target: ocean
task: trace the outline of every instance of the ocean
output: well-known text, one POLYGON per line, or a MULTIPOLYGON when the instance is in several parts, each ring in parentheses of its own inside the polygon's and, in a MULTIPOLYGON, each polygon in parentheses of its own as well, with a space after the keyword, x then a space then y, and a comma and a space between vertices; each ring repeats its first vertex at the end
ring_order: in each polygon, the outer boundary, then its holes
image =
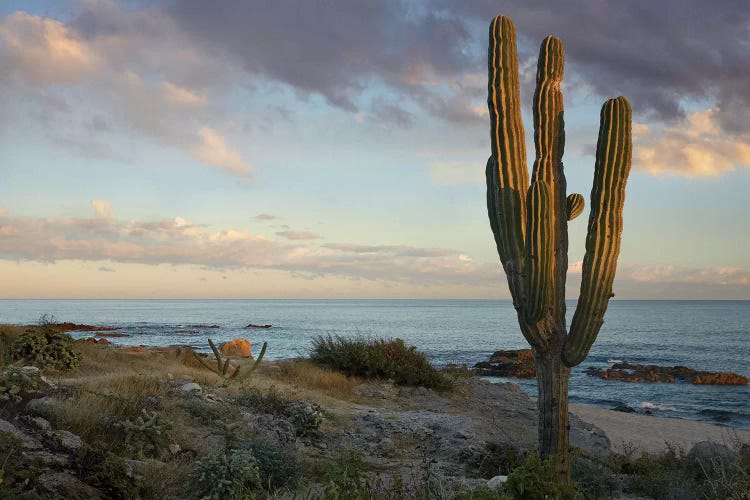
MULTIPOLYGON (((486 360, 494 350, 528 347, 519 331, 511 301, 489 300, 0 300, 0 323, 36 323, 42 314, 54 315, 55 320, 116 327, 130 336, 111 340, 118 345, 187 345, 206 351, 208 337, 220 341, 241 337, 249 338, 255 347, 268 341, 267 359, 278 359, 305 356, 314 337, 321 335, 399 337, 415 345, 437 365, 456 363, 469 365, 486 360), (248 323, 274 325, 269 329, 244 329, 248 323), (214 324, 220 328, 205 328, 214 324)), ((683 383, 626 383, 590 377, 583 372, 589 366, 605 367, 616 359, 648 364, 682 365, 701 370, 729 371, 750 377, 750 301, 631 301, 615 300, 610 303, 601 332, 587 359, 571 372, 570 401, 608 408, 624 404, 641 411, 649 410, 656 416, 678 417, 725 425, 740 429, 750 429, 750 386, 699 386, 683 383)), ((536 393, 536 381, 513 379, 530 396, 536 393)), ((568 318, 572 318, 575 302, 568 302, 568 318)), ((90 333, 73 333, 75 337, 90 336, 90 333)))

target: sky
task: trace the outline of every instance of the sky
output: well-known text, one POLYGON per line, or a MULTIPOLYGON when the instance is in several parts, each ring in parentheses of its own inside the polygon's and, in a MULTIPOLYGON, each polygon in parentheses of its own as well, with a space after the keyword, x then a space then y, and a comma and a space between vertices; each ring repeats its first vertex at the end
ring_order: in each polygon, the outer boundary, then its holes
MULTIPOLYGON (((633 167, 627 188, 623 240, 614 292, 619 299, 750 299, 750 224, 747 207, 750 182, 750 10, 744 0, 668 0, 412 1, 290 0, 170 0, 4 0, 0 10, 0 298, 509 298, 487 217, 484 169, 490 150, 486 68, 488 23, 498 12, 512 17, 517 28, 527 150, 534 153, 530 111, 539 42, 552 33, 565 43, 566 171, 569 191, 590 195, 600 106, 608 98, 625 94, 634 106, 633 167)), ((577 298, 588 210, 571 224, 567 297, 577 298)))

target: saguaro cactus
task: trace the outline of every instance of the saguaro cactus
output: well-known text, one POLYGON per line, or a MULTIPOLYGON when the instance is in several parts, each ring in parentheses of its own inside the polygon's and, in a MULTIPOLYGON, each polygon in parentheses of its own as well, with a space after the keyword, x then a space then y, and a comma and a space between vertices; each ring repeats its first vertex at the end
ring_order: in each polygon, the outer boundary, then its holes
POLYGON ((524 132, 521 115, 515 27, 509 17, 497 16, 490 24, 488 62, 488 102, 491 125, 491 154, 486 167, 488 213, 499 256, 506 275, 522 333, 532 347, 537 372, 539 419, 539 446, 542 457, 554 456, 560 481, 569 482, 568 423, 568 384, 570 369, 585 358, 600 329, 612 290, 620 246, 625 188, 632 156, 630 103, 623 97, 607 100, 602 107, 580 296, 569 334, 566 328, 565 288, 568 244, 567 224, 584 210, 584 197, 578 193, 567 196, 562 160, 564 144, 563 98, 560 88, 564 67, 564 48, 559 38, 549 36, 542 42, 539 55, 533 104, 534 139, 536 154, 530 182, 526 161, 524 132))

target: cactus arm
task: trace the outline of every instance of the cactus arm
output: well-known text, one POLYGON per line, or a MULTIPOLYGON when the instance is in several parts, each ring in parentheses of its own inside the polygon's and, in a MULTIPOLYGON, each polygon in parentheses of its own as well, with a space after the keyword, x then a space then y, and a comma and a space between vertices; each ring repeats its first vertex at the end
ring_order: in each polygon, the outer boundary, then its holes
POLYGON ((214 369, 200 357, 197 353, 193 351, 193 354, 194 356, 203 366, 212 371, 214 371, 214 369))
POLYGON ((513 220, 520 211, 521 198, 516 190, 508 188, 500 188, 499 171, 496 156, 491 156, 488 160, 486 169, 488 214, 496 245, 508 282, 515 308, 519 311, 525 302, 525 297, 523 277, 523 246, 520 247, 521 254, 515 255, 519 248, 509 236, 514 232, 505 230, 509 221, 513 220))
POLYGON ((527 209, 528 223, 526 233, 526 269, 528 300, 525 313, 527 322, 534 323, 540 319, 547 313, 550 306, 550 286, 552 282, 552 276, 554 257, 554 218, 552 196, 549 184, 543 180, 539 180, 532 183, 527 198, 528 205, 527 209))
POLYGON ((529 184, 523 126, 521 115, 519 77, 515 27, 508 17, 498 16, 490 23, 488 59, 488 106, 491 125, 491 145, 492 155, 487 165, 488 211, 500 258, 508 279, 515 306, 519 311, 524 301, 523 284, 523 261, 524 257, 526 194, 529 184))
MULTIPOLYGON (((260 353, 258 357, 255 361, 251 368, 249 369, 248 374, 250 374, 254 372, 259 366, 266 352, 267 346, 267 342, 264 342, 260 353)), ((239 371, 239 366, 238 369, 239 371)))
POLYGON ((566 181, 564 174, 562 160, 565 139, 563 95, 561 91, 561 85, 564 73, 564 48, 560 39, 553 36, 547 36, 540 45, 536 77, 536 87, 533 100, 534 139, 536 154, 532 175, 532 182, 543 180, 550 186, 551 204, 550 216, 554 218, 552 247, 553 251, 548 255, 552 262, 552 271, 549 276, 551 282, 549 287, 552 298, 550 314, 551 324, 543 328, 545 337, 554 345, 561 345, 564 340, 565 308, 565 285, 567 269, 567 255, 568 247, 567 224, 566 181))
POLYGON ((583 211, 585 207, 585 202, 584 198, 581 194, 577 193, 571 193, 567 198, 567 217, 568 221, 571 221, 578 217, 583 211))
POLYGON ((631 165, 632 151, 631 129, 632 125, 632 113, 630 103, 623 97, 607 100, 602 107, 593 186, 591 194, 591 207, 582 276, 581 291, 569 334, 564 345, 562 359, 567 366, 575 366, 584 360, 603 323, 603 317, 612 294, 612 289, 620 247, 622 230, 622 212, 625 199, 625 188, 631 165))

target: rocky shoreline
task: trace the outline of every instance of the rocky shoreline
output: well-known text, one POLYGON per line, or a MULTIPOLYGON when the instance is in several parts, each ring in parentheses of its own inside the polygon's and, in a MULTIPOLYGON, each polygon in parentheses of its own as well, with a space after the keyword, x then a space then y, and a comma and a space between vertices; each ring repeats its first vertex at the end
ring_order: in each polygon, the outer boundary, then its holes
MULTIPOLYGON (((585 370, 588 375, 603 379, 624 382, 653 382, 670 383, 681 382, 699 385, 746 385, 750 382, 747 377, 733 373, 725 372, 714 372, 697 370, 683 366, 665 366, 636 364, 623 361, 613 364, 609 369, 590 367, 585 370)), ((498 350, 491 355, 488 361, 476 363, 473 370, 477 375, 516 378, 534 378, 536 374, 532 349, 521 349, 519 350, 498 350)))

